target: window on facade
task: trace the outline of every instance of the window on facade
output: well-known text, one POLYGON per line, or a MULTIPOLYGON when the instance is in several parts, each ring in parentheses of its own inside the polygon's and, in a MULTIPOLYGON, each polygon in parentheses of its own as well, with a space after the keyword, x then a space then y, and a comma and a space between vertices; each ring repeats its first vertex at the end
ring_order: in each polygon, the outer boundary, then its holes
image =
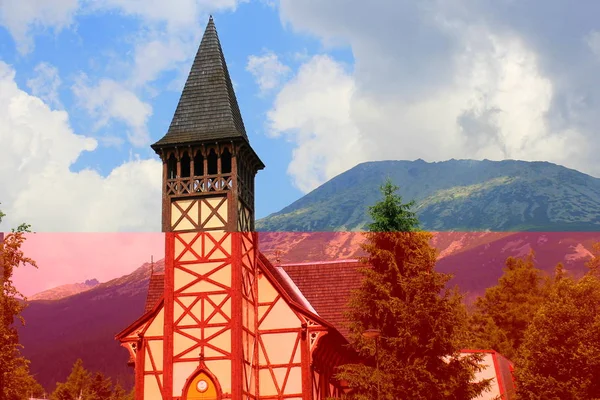
POLYGON ((232 165, 232 156, 228 148, 225 148, 221 156, 221 166, 222 172, 223 174, 227 174, 231 173, 232 165))
POLYGON ((194 175, 196 176, 200 176, 204 175, 204 158, 200 150, 199 149, 194 157, 194 175))
POLYGON ((190 177, 191 170, 190 166, 191 160, 187 152, 183 152, 185 153, 181 159, 181 176, 185 178, 186 177, 190 177))
POLYGON ((171 154, 168 159, 167 162, 167 175, 168 179, 174 179, 176 178, 177 170, 177 161, 174 155, 175 154, 171 154))
POLYGON ((208 175, 214 175, 218 173, 217 170, 217 160, 218 158, 216 153, 214 149, 210 149, 210 151, 207 158, 208 168, 208 175))

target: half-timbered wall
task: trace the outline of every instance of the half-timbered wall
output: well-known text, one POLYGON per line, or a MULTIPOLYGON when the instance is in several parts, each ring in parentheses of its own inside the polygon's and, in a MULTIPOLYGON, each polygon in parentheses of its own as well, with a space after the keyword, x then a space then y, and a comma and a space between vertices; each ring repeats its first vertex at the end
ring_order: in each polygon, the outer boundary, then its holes
POLYGON ((135 367, 136 400, 158 400, 162 399, 164 363, 164 353, 163 349, 164 337, 164 312, 161 306, 152 316, 142 323, 134 330, 125 337, 121 339, 122 344, 130 353, 130 361, 135 367))
POLYGON ((302 371, 303 367, 308 365, 309 359, 306 331, 302 317, 288 305, 283 297, 263 274, 258 278, 258 289, 259 371, 260 399, 309 399, 309 390, 305 390, 302 371))
POLYGON ((232 336, 232 299, 235 295, 232 285, 232 234, 223 232, 190 232, 167 234, 167 250, 172 249, 172 258, 167 261, 165 302, 167 321, 173 321, 165 325, 169 342, 165 349, 165 358, 173 365, 168 377, 170 387, 165 388, 174 396, 181 396, 186 382, 195 371, 201 360, 216 378, 223 392, 223 398, 231 398, 232 388, 232 350, 235 340, 232 336))
POLYGON ((240 290, 242 309, 241 318, 242 316, 241 327, 243 361, 242 390, 245 399, 256 399, 258 394, 258 377, 257 373, 258 367, 257 324, 257 299, 258 293, 257 278, 258 274, 257 265, 257 234, 250 232, 243 232, 233 234, 238 237, 241 248, 241 261, 240 265, 241 279, 241 290, 240 290))

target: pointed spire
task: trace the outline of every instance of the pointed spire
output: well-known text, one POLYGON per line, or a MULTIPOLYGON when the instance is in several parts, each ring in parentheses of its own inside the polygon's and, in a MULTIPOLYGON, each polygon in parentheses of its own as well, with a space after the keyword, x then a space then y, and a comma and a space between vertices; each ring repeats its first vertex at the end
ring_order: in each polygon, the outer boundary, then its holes
POLYGON ((154 273, 154 266, 153 255, 151 255, 151 277, 154 273))
POLYGON ((207 26, 167 134, 151 147, 156 150, 164 146, 193 143, 211 140, 243 138, 247 142, 248 139, 227 67, 214 22, 211 15, 207 26))

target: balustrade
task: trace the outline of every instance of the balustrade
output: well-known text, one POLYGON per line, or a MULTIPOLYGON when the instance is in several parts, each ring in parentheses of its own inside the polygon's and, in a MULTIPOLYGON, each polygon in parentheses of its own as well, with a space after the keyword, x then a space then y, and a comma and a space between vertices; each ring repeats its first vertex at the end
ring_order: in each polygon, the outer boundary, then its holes
POLYGON ((193 195, 199 193, 216 192, 229 190, 233 188, 233 181, 230 175, 209 175, 207 176, 199 176, 171 179, 167 179, 166 186, 166 192, 168 196, 177 195, 193 195))

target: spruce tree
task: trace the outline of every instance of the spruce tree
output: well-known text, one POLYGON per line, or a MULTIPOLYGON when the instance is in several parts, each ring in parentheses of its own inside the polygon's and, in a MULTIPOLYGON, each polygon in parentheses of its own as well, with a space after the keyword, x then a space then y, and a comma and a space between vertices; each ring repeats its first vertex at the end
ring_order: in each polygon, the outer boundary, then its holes
POLYGON ((412 203, 403 204, 400 196, 395 194, 397 188, 388 180, 382 188, 383 200, 369 209, 373 220, 363 246, 368 256, 363 259, 366 265, 360 270, 364 278, 361 286, 351 297, 348 314, 351 345, 368 364, 351 364, 342 366, 337 376, 347 381, 352 389, 351 398, 391 400, 407 399, 464 400, 475 398, 489 385, 489 380, 473 383, 474 374, 479 368, 479 356, 460 356, 460 345, 466 331, 467 315, 459 293, 445 288, 450 276, 435 271, 436 250, 430 246, 431 234, 418 231, 418 220, 410 208, 412 203), (364 337, 365 332, 376 329, 380 336, 375 340, 364 337))
POLYGON ((369 208, 369 213, 371 217, 372 221, 368 226, 369 232, 409 232, 418 230, 420 223, 416 215, 411 209, 415 204, 414 200, 407 203, 402 203, 402 197, 396 194, 400 187, 394 185, 388 177, 385 182, 380 188, 383 198, 382 200, 369 208))
POLYGON ((87 400, 90 398, 90 393, 91 373, 84 368, 82 359, 78 359, 74 364, 71 372, 64 383, 57 383, 57 387, 51 396, 51 400, 78 400, 76 399, 87 400))
POLYGON ((89 394, 88 399, 91 400, 105 400, 110 399, 113 393, 112 386, 111 378, 107 378, 101 373, 97 371, 92 379, 88 390, 89 394))

